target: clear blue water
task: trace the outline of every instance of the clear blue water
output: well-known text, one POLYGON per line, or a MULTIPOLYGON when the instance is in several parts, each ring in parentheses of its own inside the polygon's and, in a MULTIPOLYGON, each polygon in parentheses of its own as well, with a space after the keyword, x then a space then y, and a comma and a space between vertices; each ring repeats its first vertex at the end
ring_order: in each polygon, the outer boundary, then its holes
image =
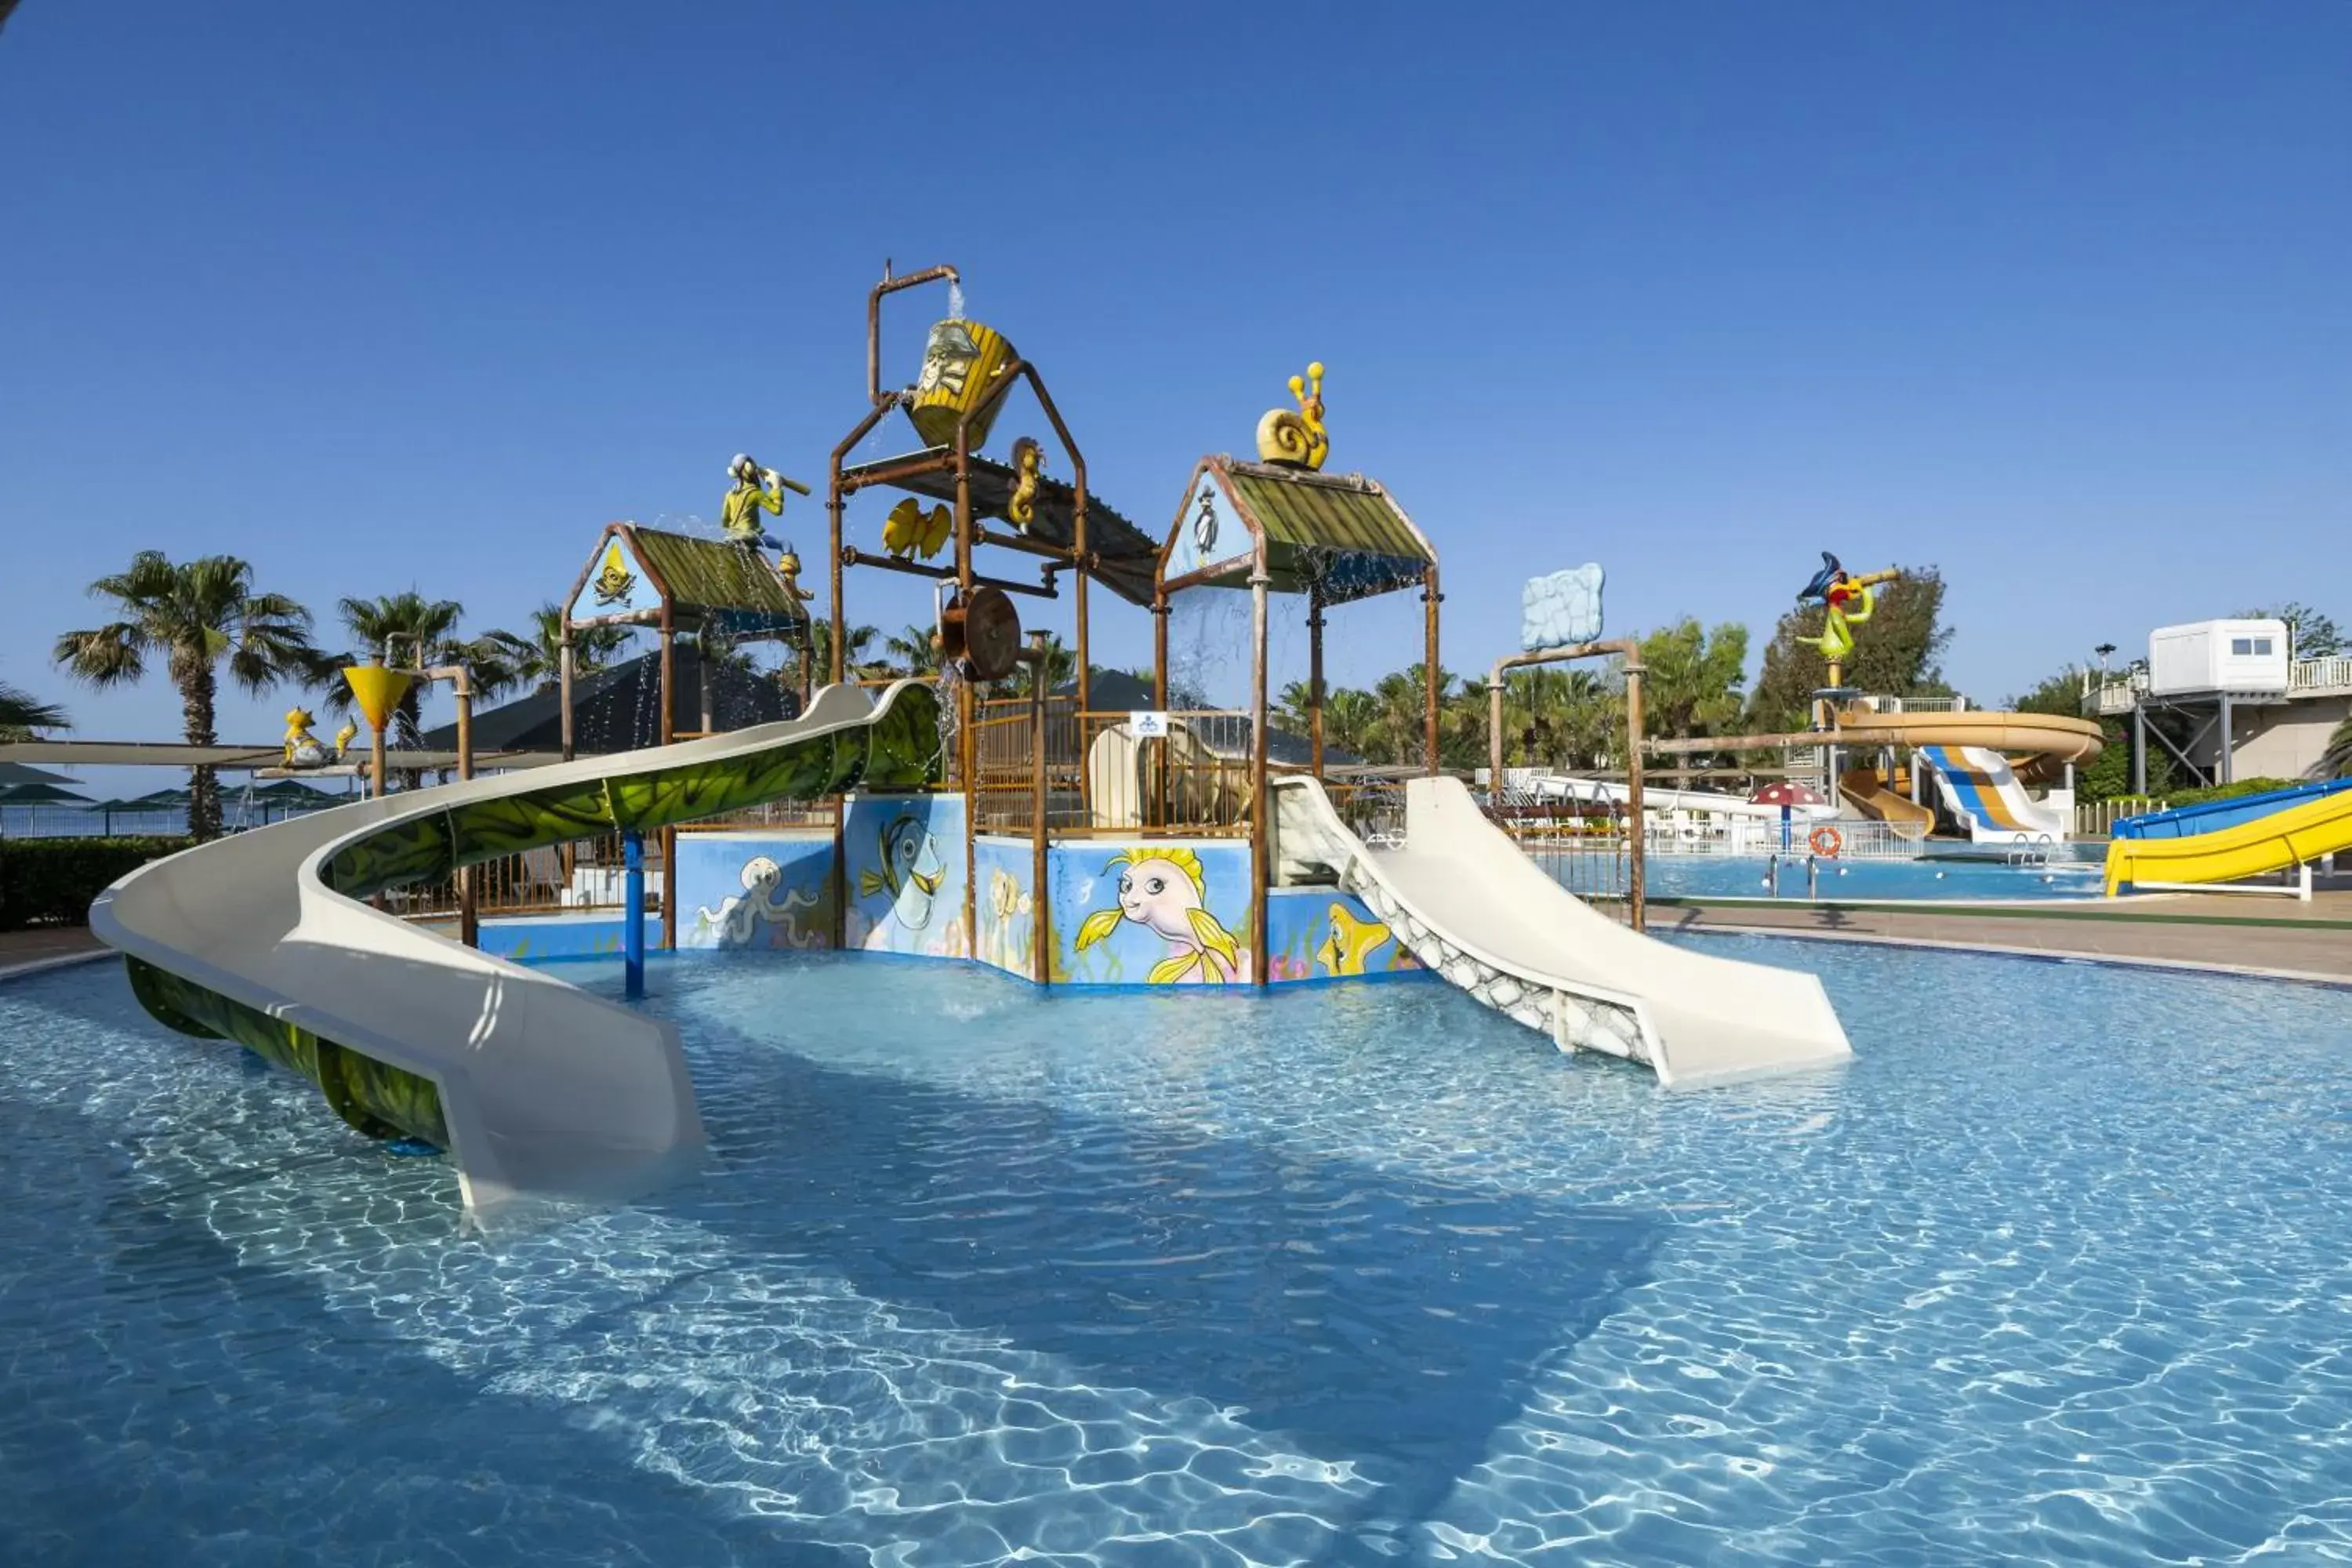
POLYGON ((1053 997, 982 971, 839 959, 682 961, 655 977, 688 1041, 717 1157, 690 1185, 494 1249, 460 1233, 446 1168, 389 1156, 337 1130, 309 1087, 144 1022, 110 966, 0 986, 0 1563, 464 1564, 1066 1563, 2300 1562, 2352 1555, 2352 995, 2318 988, 1750 939, 1706 945, 1820 970, 1861 1057, 1826 1075, 1671 1096, 1623 1064, 1567 1059, 1434 982, 1244 996, 1053 997))
MULTIPOLYGON (((2096 898, 2102 894, 2103 862, 2063 860, 2043 867, 2012 868, 2000 860, 1955 858, 1905 861, 1820 861, 1819 897, 1822 900, 1997 900, 2096 898)), ((1766 862, 1759 858, 1654 854, 1646 860, 1647 888, 1652 896, 1768 897, 1766 862)), ((1779 871, 1779 897, 1801 900, 1808 891, 1802 853, 1793 862, 1783 862, 1779 871)))

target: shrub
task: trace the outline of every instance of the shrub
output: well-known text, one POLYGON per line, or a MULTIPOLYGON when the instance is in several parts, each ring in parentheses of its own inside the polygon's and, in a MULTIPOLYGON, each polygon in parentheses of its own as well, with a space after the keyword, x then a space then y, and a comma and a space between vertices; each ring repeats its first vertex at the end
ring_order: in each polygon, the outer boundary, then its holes
POLYGON ((2307 781, 2271 778, 2255 778, 2236 781, 2224 784, 2170 791, 2165 797, 2168 805, 2175 808, 2206 804, 2287 789, 2307 781))
POLYGON ((38 923, 86 924, 89 903, 108 886, 138 867, 187 847, 191 840, 181 837, 142 837, 0 840, 0 931, 38 923))

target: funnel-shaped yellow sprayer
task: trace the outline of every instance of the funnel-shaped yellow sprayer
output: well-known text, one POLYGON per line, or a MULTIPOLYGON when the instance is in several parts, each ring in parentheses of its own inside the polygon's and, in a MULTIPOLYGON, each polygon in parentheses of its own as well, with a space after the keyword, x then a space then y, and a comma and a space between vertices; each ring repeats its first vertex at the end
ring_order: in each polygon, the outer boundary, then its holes
POLYGON ((342 672, 362 711, 373 730, 372 762, 372 793, 379 798, 384 794, 386 780, 385 731, 395 708, 415 679, 413 672, 394 669, 381 665, 346 667, 342 672))

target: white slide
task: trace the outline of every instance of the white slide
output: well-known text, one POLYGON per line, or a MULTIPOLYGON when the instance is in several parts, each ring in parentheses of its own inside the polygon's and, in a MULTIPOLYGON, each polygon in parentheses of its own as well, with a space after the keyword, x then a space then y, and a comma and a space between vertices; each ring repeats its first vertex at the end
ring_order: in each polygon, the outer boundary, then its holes
POLYGON ((1955 818, 1969 826, 1972 842, 2058 841, 2069 837, 2069 812, 2032 799, 2001 752, 1984 747, 1926 746, 1916 751, 1914 760, 1926 762, 1955 818))
POLYGON ((1687 1087, 1849 1060, 1852 1047, 1817 977, 1804 973, 1713 957, 1645 937, 1590 909, 1547 875, 1486 817, 1458 779, 1414 777, 1406 784, 1407 826, 1402 847, 1369 847, 1344 826, 1311 777, 1276 779, 1276 879, 1286 884, 1330 879, 1361 898, 1414 957, 1488 1006, 1550 1036, 1561 1049, 1593 1049, 1646 1063, 1664 1085, 1687 1087))
POLYGON ((330 863, 366 841, 460 843, 469 824, 457 808, 505 801, 508 836, 530 833, 534 808, 547 817, 539 843, 584 836, 629 788, 662 819, 712 813, 698 787, 782 789, 791 762, 804 758, 832 781, 866 766, 877 727, 897 709, 898 728, 936 730, 922 688, 898 686, 876 703, 850 686, 823 690, 803 718, 684 743, 392 795, 215 840, 136 869, 99 897, 89 913, 94 933, 130 958, 140 998, 164 1021, 196 1033, 237 1033, 263 1054, 307 1060, 331 1104, 350 1117, 341 1064, 352 1055, 430 1082, 469 1213, 484 1220, 530 1200, 615 1202, 656 1185, 698 1157, 705 1139, 677 1031, 671 1024, 587 994, 553 976, 467 948, 337 891, 328 882, 330 863))

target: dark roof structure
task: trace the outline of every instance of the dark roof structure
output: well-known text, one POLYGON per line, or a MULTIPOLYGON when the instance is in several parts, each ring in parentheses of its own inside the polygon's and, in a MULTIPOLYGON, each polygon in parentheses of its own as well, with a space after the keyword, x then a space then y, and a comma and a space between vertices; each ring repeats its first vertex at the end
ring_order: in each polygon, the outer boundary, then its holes
MULTIPOLYGON (((573 696, 574 742, 578 755, 607 754, 659 744, 659 653, 649 653, 596 674, 575 679, 573 696)), ((554 752, 562 744, 562 706, 559 689, 551 687, 474 715, 473 740, 477 752, 554 752)), ((795 717, 799 710, 797 695, 785 693, 778 680, 730 659, 713 662, 710 713, 716 730, 734 730, 795 717)), ((701 731, 703 662, 695 645, 681 641, 674 650, 675 684, 672 720, 674 732, 684 734, 701 731)), ((457 734, 453 722, 423 734, 419 744, 429 752, 453 751, 457 734)))

